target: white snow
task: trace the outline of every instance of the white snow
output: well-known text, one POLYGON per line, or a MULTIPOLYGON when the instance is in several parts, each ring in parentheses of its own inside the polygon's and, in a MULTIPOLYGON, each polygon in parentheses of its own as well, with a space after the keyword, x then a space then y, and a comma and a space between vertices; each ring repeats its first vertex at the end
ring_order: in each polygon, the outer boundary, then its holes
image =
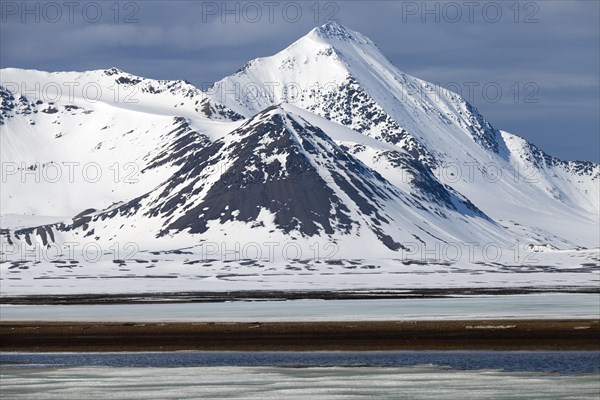
MULTIPOLYGON (((508 132, 496 131, 459 96, 399 71, 367 37, 341 26, 332 24, 316 29, 277 54, 251 61, 243 71, 223 79, 206 93, 183 81, 159 81, 137 77, 115 69, 83 72, 48 72, 8 68, 0 70, 0 85, 14 97, 14 110, 3 111, 0 129, 2 177, 0 196, 0 226, 10 230, 70 221, 86 209, 107 210, 150 192, 140 203, 141 212, 117 216, 93 223, 92 231, 54 232, 52 250, 63 255, 52 257, 27 252, 27 242, 9 243, 2 233, 2 294, 113 292, 129 290, 225 290, 233 288, 317 288, 575 286, 597 286, 600 257, 600 165, 547 161, 525 140, 508 132), (386 221, 377 226, 366 212, 358 209, 345 189, 331 179, 332 170, 358 189, 349 172, 331 156, 341 148, 319 137, 310 138, 324 150, 316 155, 300 150, 338 198, 350 206, 351 233, 304 237, 296 231, 286 235, 276 227, 275 216, 263 207, 256 221, 208 221, 208 232, 198 236, 182 232, 157 238, 158 231, 202 201, 214 183, 230 168, 237 156, 225 150, 210 156, 217 167, 178 183, 170 194, 162 196, 164 182, 180 173, 173 159, 156 168, 146 169, 158 154, 167 154, 181 137, 223 141, 225 148, 242 140, 234 131, 246 123, 261 123, 257 118, 235 121, 207 115, 200 109, 203 100, 224 105, 249 119, 270 105, 281 105, 260 118, 281 115, 297 141, 301 135, 292 125, 317 127, 365 165, 365 177, 383 193, 395 193, 376 207, 386 221), (453 190, 451 202, 457 210, 420 197, 424 192, 410 182, 419 172, 414 166, 396 165, 388 158, 389 152, 431 170, 434 181, 453 190), (168 218, 143 214, 153 205, 167 203, 195 179, 198 192, 168 218), (326 99, 340 93, 351 78, 360 86, 348 115, 337 115, 326 99), (407 247, 393 252, 374 233, 375 227, 407 247), (87 245, 99 246, 101 258, 93 263, 79 249, 87 245), (253 260, 255 265, 225 264, 222 253, 253 260), (387 128, 404 137, 397 144, 385 138, 387 128), (472 202, 487 218, 468 210, 464 200, 472 202), (258 99, 249 99, 243 92, 250 87, 257 90, 258 99), (68 257, 67 243, 77 243, 78 253, 68 257), (184 249, 189 255, 165 254, 164 250, 184 249), (286 258, 283 247, 300 254, 286 258), (322 262, 338 260, 345 260, 342 266, 322 262), (261 256, 244 254, 257 247, 261 256), (372 177, 377 173, 387 180, 385 184, 372 177), (374 112, 384 123, 363 113, 374 112), (240 90, 234 95, 225 95, 232 87, 240 90), (412 258, 424 265, 402 263, 412 258), (276 246, 272 259, 263 260, 276 246), (357 260, 355 271, 347 260, 357 260), (68 260, 66 269, 56 260, 68 260), (448 254, 459 247, 457 258, 448 254), (311 261, 302 265, 291 258, 311 261), (114 259, 126 259, 123 267, 114 259), (473 247, 478 257, 469 257, 473 247), (217 262, 200 262, 213 257, 217 262)), ((288 154, 265 155, 263 161, 285 164, 288 154)), ((38 233, 32 239, 35 252, 47 252, 38 233)))

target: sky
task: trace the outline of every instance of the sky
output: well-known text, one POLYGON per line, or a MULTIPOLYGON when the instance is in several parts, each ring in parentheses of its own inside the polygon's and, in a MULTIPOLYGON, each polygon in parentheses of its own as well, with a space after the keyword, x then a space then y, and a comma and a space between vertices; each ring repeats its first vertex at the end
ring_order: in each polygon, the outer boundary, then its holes
POLYGON ((332 19, 371 38, 388 58, 402 71, 459 92, 481 112, 495 127, 524 137, 548 153, 566 160, 585 160, 600 162, 600 0, 489 1, 249 1, 28 1, 2 1, 0 5, 0 66, 55 71, 81 71, 117 67, 132 74, 157 79, 186 79, 201 89, 236 71, 249 60, 274 54, 316 27, 332 19))

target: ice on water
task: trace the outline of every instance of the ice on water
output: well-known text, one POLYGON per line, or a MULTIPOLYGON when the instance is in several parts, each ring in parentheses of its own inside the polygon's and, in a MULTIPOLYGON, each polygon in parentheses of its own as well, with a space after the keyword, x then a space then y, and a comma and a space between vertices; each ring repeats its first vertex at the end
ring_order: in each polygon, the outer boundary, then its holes
POLYGON ((405 368, 322 367, 316 368, 248 367, 138 368, 83 367, 50 369, 2 369, 2 396, 8 399, 46 399, 75 400, 142 399, 147 400, 217 398, 226 399, 312 399, 316 400, 353 399, 535 399, 597 399, 600 388, 598 375, 562 375, 517 373, 504 373, 496 371, 450 371, 431 366, 405 368))

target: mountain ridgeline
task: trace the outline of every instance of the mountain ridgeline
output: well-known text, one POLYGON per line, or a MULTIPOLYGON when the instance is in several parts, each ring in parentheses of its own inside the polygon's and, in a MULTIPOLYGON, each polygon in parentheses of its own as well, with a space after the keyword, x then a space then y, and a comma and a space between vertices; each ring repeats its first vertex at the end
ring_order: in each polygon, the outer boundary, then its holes
POLYGON ((548 155, 521 137, 496 129, 475 108, 458 95, 399 71, 370 39, 333 21, 317 28, 277 54, 248 62, 242 69, 203 92, 186 81, 159 81, 134 76, 115 68, 97 71, 51 73, 31 70, 5 69, 1 70, 0 103, 1 154, 3 166, 2 216, 29 216, 2 228, 2 240, 26 245, 89 241, 100 243, 135 240, 148 252, 192 248, 207 242, 281 241, 335 243, 341 256, 394 257, 411 242, 429 246, 441 243, 495 243, 507 247, 516 241, 567 249, 598 246, 600 165, 588 162, 566 162, 548 155), (69 96, 22 88, 68 87, 74 83, 102 88, 93 102, 81 94, 69 96))

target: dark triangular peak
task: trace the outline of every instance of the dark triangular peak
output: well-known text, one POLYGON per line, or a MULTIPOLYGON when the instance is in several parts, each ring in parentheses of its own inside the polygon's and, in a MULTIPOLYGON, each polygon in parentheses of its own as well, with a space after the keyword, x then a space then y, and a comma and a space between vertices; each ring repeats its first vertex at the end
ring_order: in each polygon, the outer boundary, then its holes
POLYGON ((379 225, 390 222, 384 211, 384 203, 397 195, 389 183, 334 143, 321 129, 311 125, 300 117, 274 106, 263 111, 223 138, 216 141, 198 155, 199 159, 189 160, 173 178, 165 184, 152 211, 153 215, 166 215, 168 221, 162 234, 172 231, 207 232, 209 221, 240 221, 260 226, 265 224, 258 215, 264 210, 271 214, 276 228, 286 233, 296 231, 305 236, 340 233, 347 234, 367 220, 370 229, 379 232, 379 225), (207 178, 207 170, 217 171, 207 178))

